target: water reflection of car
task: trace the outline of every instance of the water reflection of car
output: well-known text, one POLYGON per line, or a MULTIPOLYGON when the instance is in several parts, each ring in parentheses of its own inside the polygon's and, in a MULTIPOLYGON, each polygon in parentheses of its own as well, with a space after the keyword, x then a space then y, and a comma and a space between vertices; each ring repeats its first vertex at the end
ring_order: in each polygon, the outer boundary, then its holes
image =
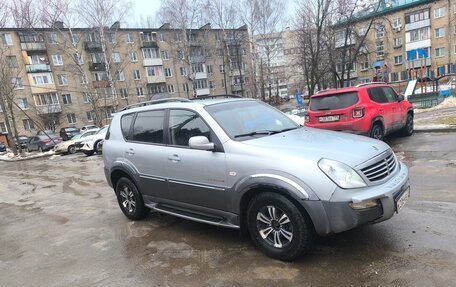
POLYGON ((98 131, 96 130, 90 130, 84 133, 75 135, 75 136, 68 140, 60 143, 54 146, 54 152, 58 154, 73 154, 77 152, 82 145, 81 143, 85 138, 90 136, 96 133, 98 131))

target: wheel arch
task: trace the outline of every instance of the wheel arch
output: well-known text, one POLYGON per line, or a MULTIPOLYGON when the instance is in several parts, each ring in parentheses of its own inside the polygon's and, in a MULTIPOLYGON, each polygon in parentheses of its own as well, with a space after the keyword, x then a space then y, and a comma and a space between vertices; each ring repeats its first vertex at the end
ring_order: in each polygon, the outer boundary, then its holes
POLYGON ((132 181, 136 186, 139 192, 141 193, 139 188, 139 184, 137 180, 129 170, 121 166, 119 166, 115 168, 110 172, 109 178, 112 184, 114 191, 115 191, 117 183, 118 182, 120 178, 125 177, 132 181))

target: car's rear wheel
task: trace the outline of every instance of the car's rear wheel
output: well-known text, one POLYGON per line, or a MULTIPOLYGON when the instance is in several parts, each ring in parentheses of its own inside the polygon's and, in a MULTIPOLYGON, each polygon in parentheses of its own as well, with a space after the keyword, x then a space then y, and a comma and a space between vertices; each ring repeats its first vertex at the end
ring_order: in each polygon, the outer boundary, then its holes
POLYGON ((375 123, 372 127, 370 132, 369 135, 370 137, 375 139, 382 140, 384 135, 384 133, 382 125, 378 123, 375 123))
POLYGON ((251 237, 257 247, 268 256, 277 259, 285 261, 293 260, 304 254, 312 247, 316 237, 314 228, 308 215, 303 213, 287 198, 272 192, 265 192, 256 196, 249 202, 247 213, 247 226, 251 237))
POLYGON ((95 148, 95 152, 98 153, 102 153, 102 149, 103 141, 99 140, 101 141, 96 142, 94 146, 95 148))
POLYGON ((137 188, 135 184, 129 179, 123 176, 117 183, 115 189, 119 206, 126 217, 132 220, 139 220, 145 218, 149 212, 149 210, 144 204, 142 197, 137 188))
POLYGON ((408 113, 407 116, 406 123, 404 127, 401 132, 403 136, 410 136, 413 134, 414 128, 414 118, 412 114, 410 113, 408 113))
POLYGON ((76 147, 73 145, 71 145, 69 146, 67 152, 68 150, 68 154, 74 154, 76 151, 76 147))

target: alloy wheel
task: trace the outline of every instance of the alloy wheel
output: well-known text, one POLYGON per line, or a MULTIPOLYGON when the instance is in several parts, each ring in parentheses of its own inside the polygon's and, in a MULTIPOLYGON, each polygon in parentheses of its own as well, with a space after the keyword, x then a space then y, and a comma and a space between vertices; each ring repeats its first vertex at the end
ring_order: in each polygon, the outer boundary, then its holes
POLYGON ((256 216, 257 224, 257 229, 262 239, 266 241, 270 245, 276 248, 282 248, 287 246, 292 241, 293 237, 293 227, 289 218, 287 214, 280 209, 272 205, 268 205, 260 209, 256 216))
POLYGON ((124 186, 122 190, 120 192, 121 200, 123 208, 129 213, 132 214, 135 212, 136 206, 136 200, 133 192, 128 186, 124 186))

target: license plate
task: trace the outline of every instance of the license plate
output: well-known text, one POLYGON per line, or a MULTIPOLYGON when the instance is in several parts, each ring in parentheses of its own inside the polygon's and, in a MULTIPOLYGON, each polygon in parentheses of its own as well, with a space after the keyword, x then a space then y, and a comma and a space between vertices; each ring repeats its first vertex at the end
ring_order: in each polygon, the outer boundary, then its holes
POLYGON ((406 191, 396 200, 396 213, 400 212, 399 211, 405 204, 409 198, 410 196, 410 187, 408 187, 406 191))
POLYGON ((334 115, 336 116, 327 116, 319 117, 319 122, 330 122, 339 121, 339 115, 334 115))

